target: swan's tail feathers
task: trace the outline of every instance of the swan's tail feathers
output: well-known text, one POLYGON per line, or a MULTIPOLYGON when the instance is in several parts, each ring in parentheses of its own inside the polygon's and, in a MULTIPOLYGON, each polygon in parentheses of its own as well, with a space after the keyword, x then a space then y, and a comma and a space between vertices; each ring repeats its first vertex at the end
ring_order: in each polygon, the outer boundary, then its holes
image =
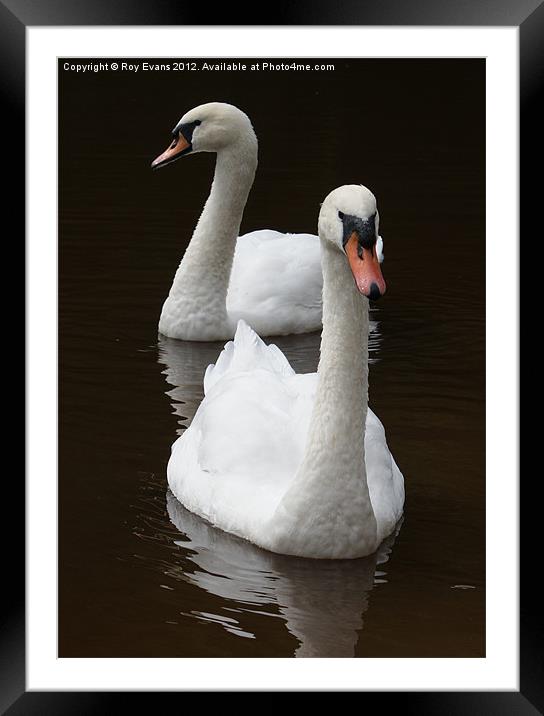
POLYGON ((244 363, 247 363, 249 369, 261 368, 285 376, 290 376, 296 374, 281 350, 274 344, 267 345, 249 325, 241 319, 238 322, 236 334, 234 340, 235 346, 239 346, 240 351, 244 354, 244 363))
POLYGON ((294 371, 280 349, 274 345, 266 345, 259 335, 241 318, 238 322, 234 339, 226 344, 216 363, 208 366, 204 378, 204 388, 205 394, 221 379, 228 375, 241 372, 257 370, 265 370, 285 376, 294 375, 294 371))
POLYGON ((280 348, 274 344, 270 344, 267 348, 269 359, 274 371, 284 376, 291 376, 296 374, 294 370, 280 348))
POLYGON ((205 371, 203 382, 204 395, 207 395, 212 386, 214 385, 217 380, 218 375, 216 369, 218 364, 209 364, 205 371))
POLYGON ((205 372, 203 384, 204 390, 204 394, 207 394, 208 392, 219 379, 222 376, 227 373, 232 363, 235 348, 233 340, 226 343, 215 364, 209 364, 205 372))
POLYGON ((230 371, 233 367, 236 352, 244 351, 244 345, 251 345, 256 346, 261 340, 257 334, 241 318, 238 322, 235 334, 234 339, 226 343, 215 364, 211 364, 207 367, 204 378, 204 389, 205 395, 219 379, 230 371))
POLYGON ((242 319, 239 319, 238 321, 234 338, 234 344, 236 348, 243 350, 250 346, 254 347, 260 345, 264 346, 265 344, 255 331, 242 319))

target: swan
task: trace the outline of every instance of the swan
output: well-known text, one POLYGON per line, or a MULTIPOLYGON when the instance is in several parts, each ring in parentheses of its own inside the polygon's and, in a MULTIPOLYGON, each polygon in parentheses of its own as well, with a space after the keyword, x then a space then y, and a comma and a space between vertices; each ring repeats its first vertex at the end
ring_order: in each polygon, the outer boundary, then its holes
MULTIPOLYGON (((187 249, 177 270, 168 296, 163 305, 159 322, 159 332, 168 337, 185 340, 204 341, 226 340, 233 337, 238 320, 242 318, 261 336, 296 334, 320 330, 322 317, 322 275, 318 237, 310 234, 285 234, 272 230, 254 231, 238 238, 243 211, 253 182, 257 166, 258 141, 248 116, 235 106, 224 103, 213 102, 198 106, 185 114, 174 128, 172 144, 150 164, 155 169, 165 166, 185 155, 197 152, 216 152, 217 158, 211 191, 187 249)), ((382 257, 382 239, 378 236, 378 255, 382 257)))
POLYGON ((274 345, 267 346, 243 320, 239 320, 234 340, 226 344, 215 365, 208 366, 204 378, 204 397, 189 428, 173 443, 166 476, 172 492, 185 507, 217 527, 273 552, 312 558, 355 558, 373 554, 385 537, 392 533, 403 512, 404 479, 387 446, 384 427, 368 406, 368 343, 369 299, 376 299, 386 290, 376 252, 377 212, 375 196, 364 186, 349 185, 333 190, 322 203, 318 225, 322 252, 323 280, 323 328, 318 373, 296 375, 282 352, 274 345))

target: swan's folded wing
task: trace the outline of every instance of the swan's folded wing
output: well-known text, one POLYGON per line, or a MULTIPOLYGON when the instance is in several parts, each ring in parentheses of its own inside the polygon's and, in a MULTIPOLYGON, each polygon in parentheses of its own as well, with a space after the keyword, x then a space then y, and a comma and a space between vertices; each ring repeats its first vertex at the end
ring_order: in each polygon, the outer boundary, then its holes
POLYGON ((174 445, 168 468, 168 481, 173 492, 185 506, 225 530, 246 538, 270 517, 301 463, 311 408, 311 378, 282 374, 284 357, 277 349, 273 350, 253 339, 251 329, 243 325, 238 330, 237 337, 226 352, 219 368, 223 372, 216 381, 208 384, 208 390, 190 426, 174 445), (237 370, 234 365, 251 350, 265 350, 262 364, 237 370), (242 357, 235 354, 242 348, 242 357))
POLYGON ((404 479, 388 447, 384 426, 372 410, 368 408, 367 414, 365 438, 365 458, 370 496, 382 538, 391 533, 402 514, 404 502, 404 479))
POLYGON ((251 250, 254 250, 271 241, 276 241, 284 237, 286 235, 276 230, 268 229, 260 229, 243 235, 238 238, 236 249, 239 252, 247 247, 251 250))
POLYGON ((274 231, 266 230, 242 236, 238 239, 227 299, 228 312, 234 319, 243 318, 261 335, 278 335, 319 329, 321 323, 322 301, 322 274, 319 238, 309 234, 280 234, 274 231))
POLYGON ((229 311, 258 309, 261 304, 273 310, 281 305, 289 305, 293 310, 298 306, 308 308, 316 305, 321 308, 322 275, 320 245, 318 236, 307 234, 281 234, 275 231, 265 230, 240 237, 237 242, 228 295, 229 311))
POLYGON ((287 359, 279 348, 275 345, 266 345, 250 326, 242 320, 239 320, 233 341, 228 342, 219 356, 217 362, 208 366, 204 378, 204 391, 206 395, 218 381, 228 375, 258 369, 266 370, 284 377, 293 376, 294 372, 287 359))

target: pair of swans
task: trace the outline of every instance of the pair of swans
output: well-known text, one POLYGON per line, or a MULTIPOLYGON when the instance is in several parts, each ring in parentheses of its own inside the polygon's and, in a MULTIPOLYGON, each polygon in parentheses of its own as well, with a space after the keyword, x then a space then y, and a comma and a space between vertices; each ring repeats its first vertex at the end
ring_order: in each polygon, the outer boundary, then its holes
POLYGON ((369 299, 377 298, 386 291, 379 260, 378 215, 375 197, 365 186, 341 186, 326 197, 319 214, 318 237, 251 234, 236 241, 242 214, 256 168, 257 141, 247 115, 229 105, 213 103, 192 109, 177 124, 171 146, 152 163, 158 168, 194 151, 215 151, 217 160, 212 190, 162 310, 159 330, 169 336, 193 340, 218 340, 234 336, 204 375, 204 397, 189 428, 174 443, 167 470, 170 489, 183 505, 215 526, 273 552, 315 558, 339 559, 369 556, 393 530, 403 513, 404 479, 387 446, 383 425, 368 406, 368 363, 369 299), (276 345, 266 345, 244 319, 248 319, 261 335, 315 330, 322 320, 323 328, 318 373, 297 375, 276 345), (263 272, 251 275, 259 261, 258 252, 264 247, 263 272), (273 290, 279 280, 287 287, 286 294, 273 290), (322 291, 322 302, 315 296, 322 291))

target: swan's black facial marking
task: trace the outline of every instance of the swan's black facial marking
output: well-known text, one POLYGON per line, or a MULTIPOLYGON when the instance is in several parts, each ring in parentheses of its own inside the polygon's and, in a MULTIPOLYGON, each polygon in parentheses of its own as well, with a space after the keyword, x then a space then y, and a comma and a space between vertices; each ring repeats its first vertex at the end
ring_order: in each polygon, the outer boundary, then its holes
POLYGON ((365 221, 357 216, 345 214, 339 210, 338 215, 343 225, 343 248, 345 249, 346 244, 353 233, 356 233, 358 240, 357 252, 360 259, 363 259, 363 248, 370 250, 376 245, 377 239, 375 225, 376 212, 365 221))
POLYGON ((196 120, 189 123, 179 123, 174 129, 172 133, 174 138, 176 138, 181 134, 185 139, 189 145, 192 145, 192 140, 193 134, 195 127, 201 124, 201 120, 196 120))

